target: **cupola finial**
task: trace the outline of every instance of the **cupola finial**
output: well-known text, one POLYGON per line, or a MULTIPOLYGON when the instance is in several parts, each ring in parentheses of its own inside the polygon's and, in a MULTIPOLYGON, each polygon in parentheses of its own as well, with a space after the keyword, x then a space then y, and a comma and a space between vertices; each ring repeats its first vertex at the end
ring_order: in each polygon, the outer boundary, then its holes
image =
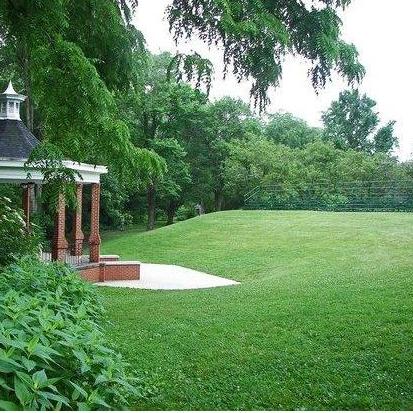
POLYGON ((23 101, 25 101, 26 97, 17 93, 14 89, 11 81, 10 81, 7 88, 0 96, 0 120, 21 120, 20 115, 20 106, 23 101))

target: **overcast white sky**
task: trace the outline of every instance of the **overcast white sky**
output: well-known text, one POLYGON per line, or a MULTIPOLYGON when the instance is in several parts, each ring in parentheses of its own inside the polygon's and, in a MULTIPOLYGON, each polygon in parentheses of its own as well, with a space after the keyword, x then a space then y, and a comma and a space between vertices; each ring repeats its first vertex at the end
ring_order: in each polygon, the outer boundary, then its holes
MULTIPOLYGON (((378 102, 377 108, 383 123, 392 120, 397 120, 396 131, 400 141, 400 149, 396 152, 402 160, 413 158, 413 74, 412 55, 413 25, 411 21, 413 14, 413 0, 354 0, 342 16, 344 24, 343 35, 347 41, 355 43, 360 53, 360 59, 368 71, 360 89, 378 102)), ((246 80, 240 84, 229 74, 225 82, 222 78, 222 54, 216 50, 209 50, 201 41, 193 40, 186 44, 181 44, 176 47, 169 32, 164 13, 169 0, 140 0, 135 19, 135 24, 144 34, 150 52, 170 51, 174 53, 178 50, 182 52, 196 51, 213 62, 215 69, 215 74, 211 94, 212 100, 226 95, 241 98, 249 103, 249 84, 246 80)), ((288 111, 304 119, 314 126, 320 125, 321 112, 327 109, 331 103, 346 86, 338 76, 317 96, 313 90, 307 75, 308 66, 298 58, 287 57, 285 65, 281 85, 277 90, 270 92, 271 104, 267 112, 288 111)))

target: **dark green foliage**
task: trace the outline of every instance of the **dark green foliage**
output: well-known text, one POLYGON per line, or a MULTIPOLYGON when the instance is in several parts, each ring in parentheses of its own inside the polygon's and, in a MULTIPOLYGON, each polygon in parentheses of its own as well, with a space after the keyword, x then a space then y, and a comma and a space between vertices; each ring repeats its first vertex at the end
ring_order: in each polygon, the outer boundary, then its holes
POLYGON ((167 76, 171 79, 173 75, 178 81, 182 81, 185 77, 187 81, 191 82, 194 81, 196 88, 200 88, 202 84, 206 85, 206 91, 208 95, 211 87, 213 69, 210 61, 201 57, 198 53, 196 53, 189 55, 179 53, 172 59, 168 67, 167 76))
POLYGON ((300 148, 313 141, 320 138, 322 134, 322 130, 309 126, 304 120, 300 119, 289 113, 277 113, 270 116, 269 122, 265 125, 265 129, 264 133, 267 138, 277 143, 285 145, 294 148, 300 148))
POLYGON ((93 286, 81 280, 78 274, 60 264, 45 264, 30 258, 25 258, 3 270, 0 276, 0 408, 9 410, 102 410, 125 407, 129 395, 137 393, 137 389, 126 375, 125 365, 120 356, 106 345, 101 326, 103 310, 93 286))
POLYGON ((322 118, 325 128, 324 134, 326 139, 332 141, 339 149, 352 149, 369 153, 377 152, 390 153, 397 145, 398 140, 393 134, 395 121, 391 122, 377 132, 375 132, 380 122, 379 114, 374 111, 377 103, 366 95, 361 95, 357 89, 340 93, 338 100, 333 102, 328 110, 323 114, 322 118))
MULTIPOLYGON (((133 221, 148 215, 148 227, 153 228, 158 212, 171 224, 180 205, 200 204, 208 211, 241 207, 244 195, 254 186, 270 183, 286 185, 326 176, 322 162, 314 164, 297 160, 294 154, 279 145, 301 149, 316 141, 323 132, 290 114, 271 114, 268 122, 253 113, 249 105, 239 100, 225 97, 213 102, 200 89, 204 84, 209 92, 213 69, 211 63, 196 53, 172 55, 168 53, 153 56, 146 49, 142 35, 132 24, 132 15, 138 2, 122 0, 96 0, 84 2, 73 0, 44 1, 41 8, 36 0, 13 0, 0 4, 0 68, 5 77, 13 77, 19 89, 30 97, 25 105, 26 122, 48 146, 55 145, 58 160, 68 159, 108 165, 110 173, 102 188, 102 224, 106 227, 124 228, 133 221)), ((364 73, 354 46, 342 42, 339 12, 350 4, 349 0, 323 0, 318 2, 245 0, 174 0, 168 10, 170 27, 175 39, 195 37, 224 49, 225 74, 232 70, 238 79, 249 78, 253 84, 251 93, 261 110, 266 106, 268 88, 277 85, 282 74, 282 63, 287 52, 301 56, 309 63, 311 82, 316 89, 323 87, 335 70, 351 83, 359 81, 364 73)), ((375 102, 354 92, 345 92, 350 95, 341 107, 324 116, 332 119, 324 136, 342 148, 390 154, 396 143, 391 122, 376 132, 377 116, 373 111, 375 102)), ((44 193, 51 192, 49 204, 54 205, 59 192, 64 192, 69 202, 73 193, 73 180, 62 167, 49 176, 65 182, 56 188, 48 184, 44 193)), ((39 159, 50 160, 44 150, 39 159)))
POLYGON ((262 132, 262 126, 259 118, 252 113, 250 107, 242 100, 225 97, 209 104, 206 108, 203 122, 201 123, 197 138, 192 140, 192 148, 188 149, 191 161, 194 181, 201 185, 200 190, 194 192, 193 202, 202 202, 210 210, 219 211, 225 207, 224 191, 225 181, 224 165, 229 155, 230 142, 243 142, 249 140, 251 136, 262 132))
POLYGON ((28 177, 30 180, 31 174, 30 170, 32 169, 41 173, 43 177, 42 188, 42 200, 43 204, 47 205, 52 214, 58 208, 59 196, 63 193, 66 204, 73 208, 75 205, 76 199, 75 194, 76 182, 81 176, 78 172, 65 165, 62 151, 55 145, 48 142, 42 142, 34 149, 25 165, 28 171, 28 177))
MULTIPOLYGON (((274 146, 271 150, 267 145, 267 149, 272 155, 259 150, 259 145, 249 146, 247 152, 235 147, 233 161, 228 163, 228 174, 246 192, 245 207, 251 209, 289 209, 366 211, 371 210, 392 210, 409 211, 413 210, 413 180, 396 160, 381 153, 372 155, 352 150, 343 151, 335 148, 330 144, 315 142, 299 150, 289 150, 274 146), (246 167, 255 172, 255 179, 247 179, 248 173, 246 167)), ((229 189, 233 188, 228 184, 229 189)))
POLYGON ((79 47, 69 42, 58 40, 50 52, 49 47, 39 50, 35 58, 43 60, 38 66, 46 68, 38 70, 34 77, 36 81, 34 89, 37 93, 37 99, 41 108, 42 117, 47 118, 47 123, 44 128, 44 138, 56 145, 65 156, 77 161, 111 164, 119 170, 127 171, 134 167, 138 154, 131 144, 128 127, 116 118, 113 97, 97 74, 94 66, 84 58, 83 53, 79 47), (46 61, 51 67, 47 66, 46 61))
POLYGON ((195 217, 197 213, 196 214, 195 204, 184 204, 186 205, 182 205, 177 209, 176 213, 176 217, 177 221, 182 221, 195 217))
POLYGON ((207 100, 205 95, 200 91, 192 89, 189 85, 171 78, 171 65, 177 64, 169 53, 163 53, 156 56, 149 56, 145 82, 146 86, 142 96, 135 93, 129 96, 131 105, 129 109, 122 106, 129 127, 133 132, 135 145, 158 155, 161 167, 156 170, 147 168, 146 172, 140 176, 139 187, 135 182, 131 182, 131 191, 135 193, 135 202, 139 200, 136 196, 136 189, 146 189, 147 201, 148 229, 153 228, 158 204, 163 208, 171 223, 176 210, 183 201, 182 194, 190 180, 189 168, 186 149, 195 129, 194 125, 199 125, 199 119, 207 100))
POLYGON ((187 154, 183 148, 176 139, 171 139, 166 138, 162 139, 155 139, 152 144, 155 151, 166 161, 167 171, 163 177, 154 183, 159 195, 159 202, 162 209, 166 212, 168 224, 172 224, 177 208, 182 204, 184 196, 184 192, 188 187, 191 182, 190 167, 186 158, 187 154))
POLYGON ((135 28, 122 19, 121 9, 126 19, 129 14, 127 4, 110 0, 84 2, 72 1, 45 1, 40 8, 37 1, 23 0, 19 1, 2 2, 0 6, 0 33, 3 41, 1 47, 3 63, 24 88, 24 93, 29 97, 26 103, 26 124, 32 130, 34 126, 34 109, 36 109, 39 137, 56 145, 66 158, 93 163, 103 163, 127 175, 138 170, 140 164, 149 163, 156 165, 152 158, 154 154, 133 147, 128 127, 118 116, 113 92, 119 89, 124 91, 138 84, 137 79, 140 72, 139 63, 144 60, 145 52, 142 38, 135 28))
MULTIPOLYGON (((80 47, 87 59, 93 63, 100 76, 109 90, 127 90, 135 81, 134 52, 144 52, 144 40, 141 34, 134 27, 123 20, 117 4, 113 1, 102 0, 98 1, 85 1, 69 0, 67 4, 67 18, 70 23, 67 28, 67 39, 80 47)), ((130 13, 126 12, 125 18, 129 20, 130 13)), ((121 7, 123 2, 118 2, 121 7)))
POLYGON ((383 127, 379 129, 374 137, 374 151, 377 153, 391 153, 395 147, 398 147, 398 138, 394 135, 394 131, 395 121, 392 121, 383 127))
MULTIPOLYGON (((153 221, 156 217, 155 209, 161 207, 165 212, 169 223, 173 223, 173 216, 180 205, 201 203, 207 211, 238 208, 244 205, 244 196, 257 186, 273 185, 284 193, 277 202, 273 200, 258 203, 279 208, 304 207, 333 209, 346 200, 345 206, 356 202, 357 196, 353 194, 351 202, 341 192, 348 190, 327 188, 314 190, 312 186, 328 182, 332 185, 338 182, 357 181, 368 182, 376 179, 376 175, 384 178, 387 168, 380 169, 381 162, 389 163, 398 174, 391 174, 382 185, 397 183, 390 198, 379 192, 375 197, 378 201, 393 199, 387 206, 406 208, 405 201, 397 200, 396 193, 403 193, 405 176, 396 160, 385 157, 368 158, 374 153, 388 154, 395 141, 392 122, 374 134, 377 116, 372 110, 374 102, 366 97, 360 97, 356 91, 347 99, 349 104, 332 117, 331 128, 326 131, 309 126, 306 122, 288 113, 271 114, 268 121, 254 114, 244 102, 227 97, 208 103, 186 85, 167 80, 167 64, 171 58, 167 53, 153 57, 149 87, 138 111, 141 116, 137 125, 137 138, 164 159, 168 169, 164 175, 152 180, 150 195, 153 221), (355 162, 361 167, 340 169, 340 162, 355 162), (187 155, 170 146, 172 136, 187 155), (361 154, 359 159, 350 145, 356 146, 361 154), (326 145, 320 141, 328 135, 326 145), (366 130, 371 132, 368 138, 364 137, 366 130), (338 121, 339 117, 343 122, 344 126, 338 121), (189 165, 189 175, 185 172, 189 165), (368 164, 367 172, 363 169, 368 164)), ((138 209, 140 203, 145 200, 133 189, 128 208, 138 209)))
POLYGON ((127 185, 113 173, 109 173, 109 174, 102 176, 101 203, 101 225, 104 227, 108 227, 122 230, 129 224, 132 222, 132 217, 130 213, 127 209, 127 205, 130 195, 127 185))
MULTIPOLYGON (((242 193, 230 200, 225 192, 224 165, 229 156, 228 143, 262 135, 264 126, 245 103, 227 97, 209 104, 206 94, 199 90, 204 84, 209 92, 213 68, 210 62, 196 53, 152 56, 146 49, 142 35, 131 23, 138 1, 105 0, 81 2, 74 0, 43 1, 14 0, 0 3, 0 68, 5 81, 11 76, 19 89, 28 96, 24 110, 27 124, 47 146, 53 145, 59 153, 59 158, 108 165, 111 175, 108 186, 102 190, 104 225, 122 228, 131 222, 131 215, 142 215, 142 199, 146 198, 148 216, 154 221, 157 209, 161 208, 172 222, 176 210, 182 204, 201 203, 208 210, 237 207, 242 193), (195 84, 195 90, 183 81, 195 84)), ((223 45, 226 73, 231 67, 238 78, 252 77, 253 83, 252 94, 262 110, 267 102, 267 91, 270 86, 276 86, 281 75, 283 58, 288 51, 304 56, 312 66, 311 72, 312 82, 316 88, 323 86, 333 70, 337 70, 351 82, 359 80, 364 70, 358 62, 355 47, 342 42, 337 9, 348 5, 349 1, 324 1, 308 6, 298 1, 283 1, 197 0, 185 1, 175 0, 169 9, 170 24, 176 38, 198 36, 204 41, 223 45)), ((272 138, 295 147, 314 140, 315 131, 297 121, 290 131, 272 138)), ((64 178, 61 186, 47 185, 45 194, 50 193, 50 204, 55 204, 59 192, 64 192, 71 201, 73 192, 73 176, 69 177, 64 168, 59 168, 54 177, 64 178)), ((388 141, 383 130, 378 145, 384 148, 388 141)))
POLYGON ((311 64, 310 73, 311 81, 315 89, 322 88, 330 77, 333 70, 337 71, 351 83, 359 81, 364 74, 364 69, 358 61, 358 54, 354 45, 345 43, 341 38, 341 22, 336 9, 346 7, 351 1, 339 1, 323 0, 309 5, 297 0, 285 1, 279 0, 271 1, 255 0, 251 1, 235 0, 174 0, 169 9, 170 28, 176 40, 196 35, 207 43, 222 46, 224 52, 225 74, 231 69, 239 80, 249 77, 253 79, 251 94, 262 110, 268 102, 267 90, 272 86, 277 86, 282 74, 283 59, 288 52, 303 56, 311 64))
POLYGON ((242 206, 244 202, 243 195, 247 194, 258 186, 274 183, 287 184, 299 173, 299 166, 293 150, 285 146, 275 144, 272 140, 266 139, 262 137, 251 136, 251 138, 242 142, 233 141, 229 146, 229 155, 224 164, 225 187, 224 187, 226 195, 234 199, 237 206, 242 206))
POLYGON ((14 261, 20 257, 29 254, 40 253, 40 238, 37 227, 32 224, 31 233, 27 232, 25 222, 22 215, 22 211, 14 207, 10 199, 6 197, 0 196, 0 268, 14 261))
POLYGON ((10 184, 9 184, 4 183, 0 185, 0 196, 4 197, 9 198, 14 206, 21 205, 22 205, 22 189, 20 185, 10 184))

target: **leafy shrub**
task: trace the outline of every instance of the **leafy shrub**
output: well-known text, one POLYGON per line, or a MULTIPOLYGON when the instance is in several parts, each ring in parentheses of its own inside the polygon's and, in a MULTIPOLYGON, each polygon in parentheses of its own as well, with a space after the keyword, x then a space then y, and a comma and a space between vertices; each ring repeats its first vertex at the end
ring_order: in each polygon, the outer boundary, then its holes
POLYGON ((348 202, 348 198, 345 196, 338 194, 328 194, 324 195, 323 200, 325 207, 326 210, 330 210, 333 211, 338 209, 343 208, 345 209, 346 205, 348 202))
POLYGON ((126 211, 126 205, 129 199, 130 193, 125 184, 119 177, 112 173, 110 173, 102 177, 101 204, 101 223, 104 227, 123 230, 132 223, 133 218, 129 211, 126 211))
POLYGON ((176 219, 179 221, 183 221, 194 217, 198 214, 196 212, 195 205, 193 204, 187 204, 179 207, 176 212, 176 219))
POLYGON ((46 247, 47 250, 50 250, 51 244, 53 238, 55 226, 54 216, 53 212, 50 207, 47 210, 45 205, 43 205, 41 210, 33 212, 30 217, 32 228, 34 225, 37 229, 37 235, 39 238, 43 247, 46 247))
POLYGON ((24 255, 33 254, 39 250, 39 238, 36 227, 34 225, 30 234, 26 230, 25 223, 21 211, 12 207, 12 204, 10 199, 6 197, 0 197, 0 267, 4 266, 14 261, 15 259, 24 255))
POLYGON ((53 410, 69 410, 111 409, 126 406, 128 396, 137 392, 130 379, 126 376, 126 368, 121 356, 107 346, 99 323, 102 319, 103 309, 92 286, 83 281, 75 272, 62 264, 44 264, 32 258, 23 258, 18 262, 7 267, 0 275, 0 409, 53 410))

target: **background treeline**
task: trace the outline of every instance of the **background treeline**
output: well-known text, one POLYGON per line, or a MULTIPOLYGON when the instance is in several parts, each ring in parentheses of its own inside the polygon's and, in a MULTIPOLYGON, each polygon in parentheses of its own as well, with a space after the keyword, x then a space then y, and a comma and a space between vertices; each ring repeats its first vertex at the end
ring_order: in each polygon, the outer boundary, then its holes
MULTIPOLYGON (((207 212, 244 207, 246 195, 256 187, 277 186, 280 197, 277 204, 260 200, 260 207, 299 207, 298 202, 310 194, 309 190, 318 182, 320 187, 312 196, 332 207, 343 200, 336 185, 351 182, 363 182, 370 186, 379 183, 394 190, 394 183, 398 181, 400 190, 410 181, 411 171, 410 164, 400 164, 392 154, 398 143, 393 131, 394 121, 382 125, 373 100, 355 90, 344 91, 322 116, 323 127, 315 128, 289 113, 257 114, 243 101, 227 97, 212 101, 203 93, 184 82, 171 81, 169 70, 173 57, 166 53, 149 57, 144 97, 138 102, 122 101, 123 114, 138 146, 158 154, 167 167, 161 175, 150 177, 145 186, 122 183, 111 174, 104 178, 103 209, 105 223, 109 226, 121 227, 129 223, 146 221, 150 230, 157 220, 170 224, 176 219, 185 219, 195 215, 195 205, 200 203, 207 212)), ((366 188, 362 184, 353 195, 361 197, 366 188)), ((300 207, 314 208, 314 200, 300 207)))
MULTIPOLYGON (((148 229, 154 228, 157 220, 171 224, 177 219, 186 219, 196 214, 195 205, 200 203, 207 212, 246 207, 275 208, 298 208, 333 207, 343 202, 342 186, 350 182, 361 183, 353 194, 356 199, 371 191, 371 185, 391 189, 392 193, 379 193, 380 198, 394 195, 395 190, 403 192, 407 185, 410 190, 413 171, 410 163, 400 163, 392 154, 398 143, 393 131, 394 121, 382 125, 373 100, 355 90, 344 91, 322 116, 323 127, 315 128, 289 113, 259 114, 243 101, 228 97, 212 101, 200 89, 173 76, 171 72, 178 61, 168 53, 153 56, 146 51, 138 62, 140 87, 113 94, 116 114, 127 127, 132 146, 119 149, 119 159, 110 159, 110 173, 102 179, 102 223, 105 227, 122 229, 130 224, 146 222, 148 229), (137 156, 132 162, 129 151, 136 151, 137 156), (258 187, 265 189, 255 194, 251 191, 258 187)), ((39 126, 36 132, 41 137, 48 133, 39 126)), ((98 135, 96 140, 105 140, 105 135, 98 135)), ((80 138, 79 145, 90 145, 80 138)))
MULTIPOLYGON (((154 56, 146 50, 144 38, 131 21, 137 1, 103 0, 98 2, 48 1, 38 8, 38 2, 14 0, 0 3, 0 81, 4 87, 11 78, 17 88, 28 96, 23 113, 25 122, 45 145, 38 153, 43 157, 49 149, 54 156, 78 161, 109 165, 110 173, 102 179, 102 225, 111 228, 123 228, 131 223, 146 222, 148 229, 153 229, 157 220, 168 223, 193 216, 196 204, 202 204, 206 212, 244 207, 244 196, 258 186, 277 185, 287 206, 297 193, 303 199, 306 186, 321 181, 376 180, 405 182, 410 176, 410 165, 398 163, 391 153, 397 144, 393 121, 383 125, 375 111, 375 101, 353 89, 343 92, 322 117, 324 128, 315 128, 287 113, 265 114, 268 87, 277 85, 282 72, 282 58, 289 52, 298 53, 311 61, 311 82, 316 89, 323 87, 332 71, 336 70, 351 83, 360 81, 364 73, 354 46, 347 44, 340 39, 340 22, 330 1, 319 2, 319 6, 308 9, 299 2, 277 2, 277 7, 268 6, 268 16, 277 15, 284 34, 280 37, 280 27, 267 26, 268 20, 261 14, 234 0, 225 8, 212 1, 214 14, 202 15, 204 8, 191 8, 184 2, 174 1, 168 15, 172 33, 178 38, 197 29, 209 39, 221 43, 226 52, 226 72, 230 67, 240 79, 249 77, 254 80, 251 95, 256 111, 244 102, 228 97, 213 101, 208 98, 212 69, 210 63, 197 54, 173 56, 167 53, 154 56), (232 22, 221 27, 221 21, 232 22), (214 16, 222 16, 217 23, 214 16), (238 40, 249 38, 247 43, 238 40)), ((0 191, 18 200, 19 191, 1 186, 0 191)), ((337 199, 337 193, 324 190, 323 199, 337 199)), ((51 222, 51 213, 45 213, 40 220, 51 222)), ((349 2, 337 2, 337 7, 345 7, 349 2)), ((279 207, 271 201, 265 207, 279 207)))

